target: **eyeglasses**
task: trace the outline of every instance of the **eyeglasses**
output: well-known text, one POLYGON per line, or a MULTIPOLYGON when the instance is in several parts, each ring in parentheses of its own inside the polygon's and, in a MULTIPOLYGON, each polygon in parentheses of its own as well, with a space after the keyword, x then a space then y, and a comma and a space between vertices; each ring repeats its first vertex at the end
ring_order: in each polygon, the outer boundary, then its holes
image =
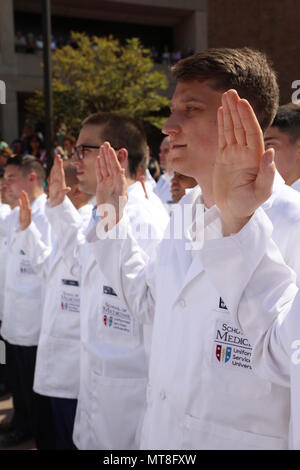
POLYGON ((74 147, 73 151, 71 155, 72 161, 80 161, 84 159, 85 157, 85 151, 88 149, 99 149, 100 146, 98 145, 80 145, 75 147, 74 147))

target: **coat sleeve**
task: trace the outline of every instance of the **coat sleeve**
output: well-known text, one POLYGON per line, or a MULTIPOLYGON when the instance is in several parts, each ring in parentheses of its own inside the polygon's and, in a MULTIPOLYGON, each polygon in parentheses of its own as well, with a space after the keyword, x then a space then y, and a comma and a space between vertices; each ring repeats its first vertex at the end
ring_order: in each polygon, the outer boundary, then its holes
POLYGON ((153 322, 155 303, 155 262, 157 250, 151 257, 151 263, 149 257, 145 252, 138 244, 131 232, 128 216, 124 215, 118 225, 108 232, 104 231, 101 221, 92 228, 87 237, 100 269, 105 277, 110 281, 111 285, 119 297, 126 305, 129 310, 141 323, 150 324, 153 322))
MULTIPOLYGON (((209 241, 205 244, 202 254, 202 259, 205 271, 223 298, 237 325, 248 337, 253 346, 252 365, 258 374, 282 386, 289 386, 290 376, 291 340, 300 303, 297 287, 295 283, 296 277, 294 272, 284 262, 280 252, 271 238, 272 232, 272 224, 262 209, 259 209, 249 222, 239 233, 232 236, 209 241)), ((300 330, 300 318, 298 314, 298 333, 300 330)))
POLYGON ((300 225, 300 221, 298 220, 288 228, 288 235, 287 248, 286 252, 285 259, 286 264, 292 268, 295 272, 297 277, 297 285, 300 286, 300 250, 297 248, 299 244, 300 225))
POLYGON ((38 229, 34 221, 33 220, 26 230, 17 230, 15 234, 16 241, 20 250, 24 251, 29 258, 33 269, 39 275, 45 275, 47 268, 47 261, 52 251, 52 247, 46 244, 43 238, 41 233, 38 229))
POLYGON ((80 256, 80 247, 85 241, 85 237, 82 228, 82 218, 67 196, 65 199, 63 203, 53 208, 46 206, 46 215, 55 234, 59 249, 62 251, 64 260, 70 271, 74 275, 78 277, 81 269, 80 256))
POLYGON ((12 212, 8 213, 9 212, 0 211, 0 236, 3 237, 7 237, 9 232, 10 220, 11 220, 12 212))

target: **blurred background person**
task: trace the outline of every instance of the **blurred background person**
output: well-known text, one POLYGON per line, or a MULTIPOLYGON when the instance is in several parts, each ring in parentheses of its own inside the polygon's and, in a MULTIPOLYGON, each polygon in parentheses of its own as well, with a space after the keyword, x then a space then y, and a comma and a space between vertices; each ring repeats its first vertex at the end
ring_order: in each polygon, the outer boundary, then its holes
POLYGON ((63 149, 64 147, 65 154, 66 154, 68 158, 71 158, 75 146, 76 140, 74 136, 70 134, 66 134, 64 138, 63 149))
POLYGON ((6 166, 8 159, 12 157, 13 155, 13 153, 11 149, 6 142, 2 141, 0 143, 0 168, 4 168, 6 166))
POLYGON ((159 159, 160 167, 163 172, 158 181, 154 190, 154 191, 164 204, 168 203, 172 203, 171 184, 171 180, 173 176, 173 171, 170 163, 169 154, 171 148, 170 145, 170 139, 167 135, 162 141, 160 146, 159 159))
POLYGON ((175 172, 173 177, 171 181, 171 189, 172 199, 175 203, 179 202, 181 198, 185 195, 186 189, 190 189, 196 186, 197 184, 196 180, 194 178, 180 174, 180 173, 175 172))
POLYGON ((13 156, 19 156, 23 155, 23 144, 21 139, 16 139, 12 142, 11 147, 13 154, 13 156))
POLYGON ((46 161, 46 152, 44 148, 43 147, 43 137, 41 133, 34 133, 31 137, 29 141, 29 153, 34 156, 42 163, 44 164, 46 161))
POLYGON ((264 138, 266 149, 272 147, 275 151, 275 163, 277 169, 283 178, 286 184, 292 186, 293 189, 300 191, 300 106, 291 103, 279 107, 273 122, 271 126, 266 130, 264 138))

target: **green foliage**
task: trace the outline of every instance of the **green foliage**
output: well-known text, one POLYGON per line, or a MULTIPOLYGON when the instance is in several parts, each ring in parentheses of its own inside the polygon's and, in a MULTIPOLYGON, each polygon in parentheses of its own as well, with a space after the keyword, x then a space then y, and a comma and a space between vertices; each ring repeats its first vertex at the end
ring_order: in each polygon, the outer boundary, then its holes
MULTIPOLYGON (((64 122, 73 133, 78 133, 82 120, 92 113, 99 111, 111 111, 118 112, 147 121, 160 128, 164 119, 159 115, 160 111, 170 103, 166 96, 162 96, 159 92, 168 88, 168 80, 164 73, 153 70, 153 63, 149 51, 142 46, 137 38, 128 39, 125 45, 121 45, 119 41, 112 37, 95 37, 91 39, 83 33, 73 32, 72 36, 79 47, 75 49, 69 45, 57 50, 52 56, 53 62, 53 77, 52 81, 55 125, 64 122)), ((29 119, 36 124, 45 121, 43 95, 42 91, 36 91, 33 97, 28 100, 26 106, 29 119)))

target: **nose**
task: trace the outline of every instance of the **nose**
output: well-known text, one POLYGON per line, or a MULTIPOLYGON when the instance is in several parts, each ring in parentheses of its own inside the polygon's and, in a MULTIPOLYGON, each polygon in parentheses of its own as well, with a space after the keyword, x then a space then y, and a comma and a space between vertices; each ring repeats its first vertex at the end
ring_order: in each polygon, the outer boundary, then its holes
POLYGON ((75 160, 71 159, 71 164, 75 169, 76 167, 77 172, 80 169, 82 162, 78 160, 75 160))
POLYGON ((171 114, 165 123, 162 129, 162 132, 167 135, 172 136, 173 136, 177 135, 180 131, 180 126, 176 117, 174 114, 171 114))

